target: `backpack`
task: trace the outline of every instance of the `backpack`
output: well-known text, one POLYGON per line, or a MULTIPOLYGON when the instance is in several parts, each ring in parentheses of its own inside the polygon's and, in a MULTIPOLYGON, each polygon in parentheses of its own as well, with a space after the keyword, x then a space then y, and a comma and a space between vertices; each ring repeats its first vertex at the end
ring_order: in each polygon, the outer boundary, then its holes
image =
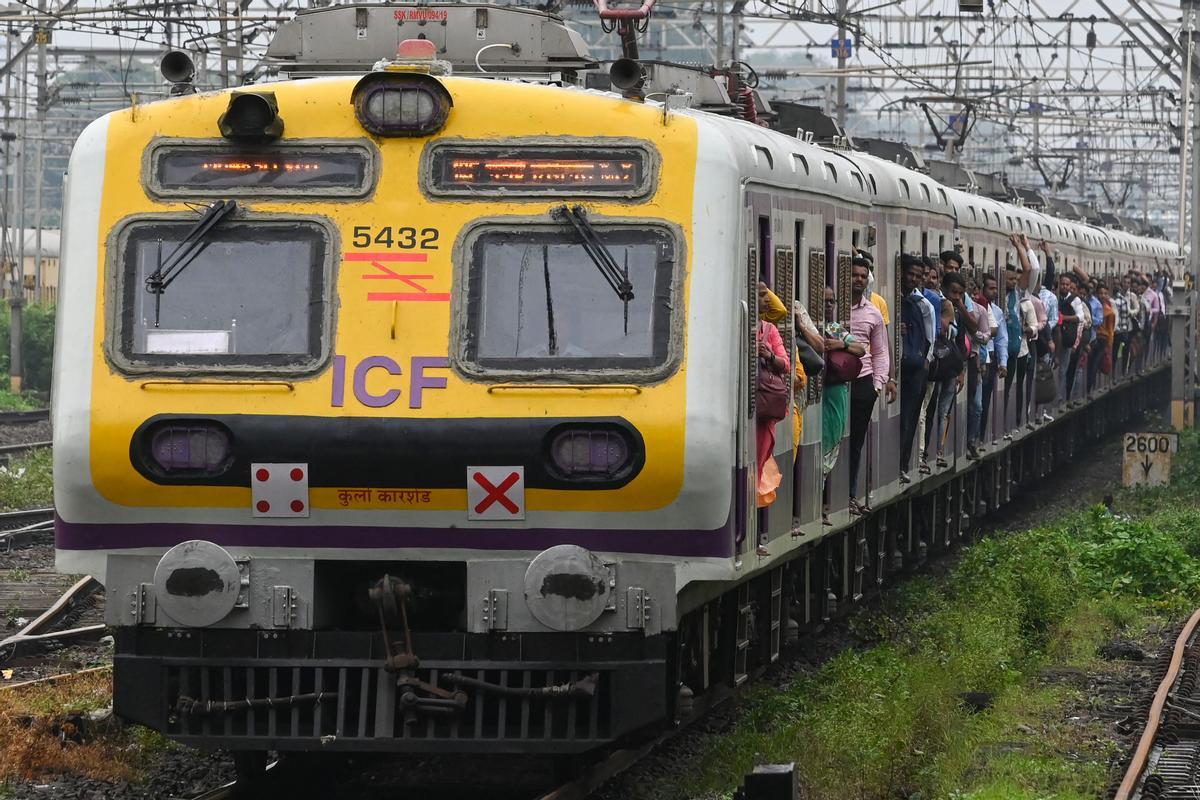
POLYGON ((940 334, 935 340, 933 348, 933 361, 929 371, 929 381, 939 381, 956 376, 962 371, 965 361, 965 355, 957 342, 950 339, 944 334, 940 334))
POLYGON ((902 338, 901 365, 902 369, 919 369, 924 367, 930 343, 925 325, 925 320, 921 304, 924 299, 908 293, 903 299, 901 309, 901 320, 906 328, 902 338))
POLYGON ((1019 353, 1024 334, 1022 329, 1020 313, 1020 298, 1014 291, 1010 291, 1006 299, 1006 303, 1010 303, 1006 308, 1005 318, 1008 335, 1008 350, 1010 358, 1016 357, 1019 353), (1016 298, 1014 303, 1012 298, 1016 298))

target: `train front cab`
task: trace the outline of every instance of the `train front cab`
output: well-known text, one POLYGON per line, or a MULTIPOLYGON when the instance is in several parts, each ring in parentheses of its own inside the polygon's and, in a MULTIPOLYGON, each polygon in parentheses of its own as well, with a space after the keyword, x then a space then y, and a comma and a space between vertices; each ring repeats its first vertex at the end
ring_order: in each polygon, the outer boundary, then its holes
POLYGON ((358 190, 265 191, 236 184, 244 147, 219 135, 229 93, 183 97, 111 115, 88 130, 72 158, 63 306, 73 320, 60 331, 55 417, 59 568, 102 577, 115 638, 116 712, 190 744, 236 748, 580 753, 670 717, 677 687, 669 678, 681 563, 692 578, 727 579, 732 571, 732 415, 705 401, 727 361, 684 356, 711 351, 718 334, 688 317, 733 319, 727 291, 694 285, 697 252, 717 253, 727 228, 712 223, 692 241, 697 138, 691 118, 588 93, 510 83, 447 79, 454 105, 437 137, 367 135, 355 118, 352 79, 319 79, 269 86, 287 134, 253 150, 261 158, 336 166, 316 153, 363 152, 358 190), (307 342, 255 336, 251 319, 233 324, 224 306, 250 300, 239 274, 266 262, 279 270, 307 262, 314 292, 293 316, 288 295, 263 311, 310 322, 307 342), (568 137, 575 157, 605 162, 594 188, 508 184, 514 155, 561 160, 545 131, 568 137), (211 244, 154 303, 158 239, 167 262, 204 204, 232 198, 238 208, 214 224, 211 244), (632 362, 578 351, 581 329, 599 341, 636 336, 632 362), (175 154, 174 165, 208 170, 209 192, 169 182, 155 153, 175 154), (311 359, 242 358, 239 346, 284 340, 311 359), (263 231, 303 227, 305 260, 263 231), (612 259, 600 265, 578 242, 595 234, 612 259), (504 323, 504 307, 528 310, 528 324, 504 323), (605 136, 594 135, 597 115, 616 122, 605 136), (588 287, 589 302, 569 296, 573 285, 588 287))

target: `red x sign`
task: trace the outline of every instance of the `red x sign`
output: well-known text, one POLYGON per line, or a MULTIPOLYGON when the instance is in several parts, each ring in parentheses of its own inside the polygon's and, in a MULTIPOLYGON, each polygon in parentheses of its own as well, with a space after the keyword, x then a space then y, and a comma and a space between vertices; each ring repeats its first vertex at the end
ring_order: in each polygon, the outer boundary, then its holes
POLYGON ((524 467, 506 467, 467 467, 467 490, 468 518, 472 520, 524 520, 524 467))

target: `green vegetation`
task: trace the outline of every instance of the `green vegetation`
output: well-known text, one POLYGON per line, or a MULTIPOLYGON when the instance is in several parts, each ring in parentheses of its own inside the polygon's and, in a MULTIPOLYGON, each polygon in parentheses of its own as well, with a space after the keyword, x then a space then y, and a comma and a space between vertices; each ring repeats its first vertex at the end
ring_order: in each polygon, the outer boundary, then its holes
POLYGON ((7 466, 0 467, 0 511, 34 508, 49 508, 53 503, 52 452, 49 448, 30 452, 24 455, 12 458, 7 466))
POLYGON ((1110 782, 1112 746, 1099 724, 1072 720, 1090 701, 1082 681, 1052 680, 1053 675, 1119 674, 1123 666, 1099 659, 1097 646, 1116 636, 1137 635, 1136 626, 1178 618, 1200 605, 1200 435, 1192 432, 1182 438, 1173 487, 1118 495, 1116 507, 1133 513, 1114 516, 1100 507, 1067 515, 1057 523, 1026 532, 994 536, 968 549, 953 572, 942 580, 916 579, 899 591, 893 610, 867 622, 883 642, 866 650, 845 652, 785 689, 758 689, 745 698, 746 710, 732 732, 713 740, 682 796, 726 796, 754 763, 796 761, 806 797, 849 799, 909 797, 978 800, 1099 797, 1110 782), (987 707, 975 714, 963 699, 965 693, 981 693, 987 707))
MULTIPOLYGON (((50 391, 55 317, 55 308, 27 304, 22 310, 24 371, 23 388, 29 392, 46 392, 50 391)), ((0 304, 0 384, 7 388, 10 372, 10 311, 8 304, 0 304)), ((15 396, 5 390, 0 395, 0 410, 20 410, 41 407, 45 404, 30 395, 15 396)))
POLYGON ((5 386, 0 388, 0 411, 24 411, 37 409, 46 405, 36 394, 29 392, 18 394, 11 392, 7 387, 7 376, 5 376, 5 386))

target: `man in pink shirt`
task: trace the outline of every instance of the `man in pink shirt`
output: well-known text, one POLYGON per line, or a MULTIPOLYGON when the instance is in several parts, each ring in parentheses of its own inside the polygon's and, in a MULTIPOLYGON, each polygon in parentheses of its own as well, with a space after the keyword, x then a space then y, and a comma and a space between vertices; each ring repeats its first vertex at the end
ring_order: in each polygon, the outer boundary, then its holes
POLYGON ((890 341, 881 313, 865 294, 869 278, 869 268, 865 260, 856 257, 852 267, 852 299, 849 330, 855 339, 867 345, 867 352, 862 358, 862 370, 850 388, 850 509, 852 514, 869 513, 870 507, 857 501, 858 478, 862 450, 876 400, 881 390, 886 390, 888 403, 896 400, 896 385, 890 377, 890 341))
POLYGON ((1157 335, 1161 326, 1162 300, 1161 294, 1154 288, 1155 284, 1152 279, 1147 279, 1146 288, 1142 298, 1148 311, 1148 342, 1150 351, 1153 355, 1159 348, 1159 339, 1157 335))

